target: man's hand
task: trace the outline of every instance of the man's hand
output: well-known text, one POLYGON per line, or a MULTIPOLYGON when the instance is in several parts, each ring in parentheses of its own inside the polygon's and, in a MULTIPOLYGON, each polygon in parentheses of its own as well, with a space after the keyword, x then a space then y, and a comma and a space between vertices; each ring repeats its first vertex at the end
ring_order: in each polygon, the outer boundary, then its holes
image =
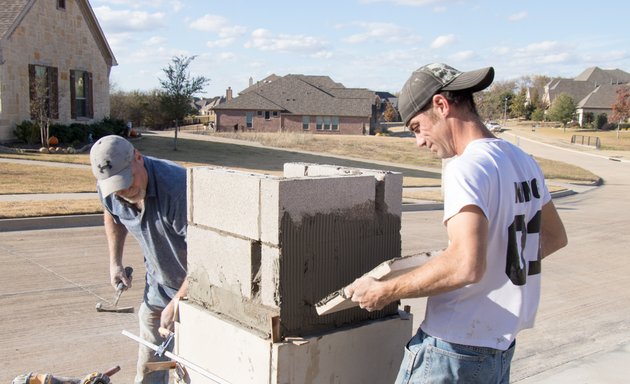
POLYGON ((174 323, 176 315, 176 309, 178 304, 179 298, 175 297, 169 303, 162 311, 160 321, 160 328, 173 332, 174 330, 174 323))
POLYGON ((384 288, 384 283, 370 277, 363 277, 356 280, 351 284, 344 288, 345 295, 355 302, 359 303, 360 307, 370 312, 379 310, 386 306, 390 301, 386 295, 386 292, 384 288))
POLYGON ((121 265, 111 265, 110 268, 110 277, 112 286, 117 290, 118 283, 122 281, 126 288, 126 289, 131 288, 132 282, 132 277, 127 276, 124 267, 121 265))

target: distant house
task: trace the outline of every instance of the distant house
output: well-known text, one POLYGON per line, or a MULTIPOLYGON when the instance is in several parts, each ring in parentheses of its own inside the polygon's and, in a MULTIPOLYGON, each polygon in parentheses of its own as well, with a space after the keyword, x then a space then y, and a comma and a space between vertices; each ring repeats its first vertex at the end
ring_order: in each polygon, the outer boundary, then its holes
POLYGON ((576 112, 579 124, 582 126, 585 122, 587 114, 593 114, 593 116, 603 113, 610 117, 612 113, 612 106, 616 100, 616 90, 623 86, 630 86, 630 73, 617 69, 611 70, 607 70, 596 67, 592 67, 587 69, 573 79, 553 79, 546 85, 543 100, 547 105, 551 105, 557 96, 563 93, 569 94, 577 105, 576 112))
POLYGON ((109 93, 109 78, 111 67, 117 63, 88 1, 84 0, 3 0, 0 6, 0 142, 14 139, 13 131, 16 124, 32 118, 30 105, 33 101, 33 84, 44 84, 46 91, 46 111, 52 122, 68 124, 75 122, 87 123, 100 120, 109 115, 110 110, 109 93))
POLYGON ((376 94, 368 89, 348 88, 326 76, 314 76, 290 74, 282 77, 273 75, 260 82, 253 83, 236 97, 232 98, 230 89, 225 102, 213 107, 216 114, 216 131, 297 132, 329 134, 367 134, 373 131, 377 124, 376 94))

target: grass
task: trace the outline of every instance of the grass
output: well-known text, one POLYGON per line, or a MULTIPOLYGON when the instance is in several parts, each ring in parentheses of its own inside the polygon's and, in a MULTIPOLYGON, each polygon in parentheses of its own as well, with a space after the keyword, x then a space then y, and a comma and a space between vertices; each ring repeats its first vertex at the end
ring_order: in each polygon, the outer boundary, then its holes
POLYGON ((516 133, 522 134, 525 133, 530 137, 542 138, 548 141, 560 141, 567 144, 571 144, 571 136, 578 135, 596 137, 600 139, 602 150, 625 151, 630 151, 630 131, 626 130, 616 131, 599 131, 570 128, 537 127, 532 131, 532 122, 522 123, 510 123, 506 125, 506 129, 514 129, 516 133))
MULTIPOLYGON (((173 151, 173 138, 147 134, 133 143, 143 154, 172 160, 186 166, 202 165, 223 167, 273 175, 281 175, 284 162, 304 162, 395 171, 404 174, 404 187, 439 187, 441 183, 441 161, 427 150, 420 150, 414 145, 415 139, 408 137, 317 135, 282 133, 245 133, 213 134, 213 142, 202 136, 195 140, 182 138, 178 139, 178 151, 173 151)), ((0 163, 0 194, 87 192, 95 192, 95 181, 89 168, 66 168, 47 166, 0 163)), ((103 212, 95 198, 94 200, 28 202, 0 202, 0 217, 22 217, 103 212)), ((583 183, 598 180, 597 176, 583 169, 568 164, 538 159, 547 178, 583 183)), ((0 153, 0 157, 84 164, 89 164, 89 154, 68 155, 31 153, 17 154, 0 153)), ((416 190, 403 191, 403 198, 441 201, 440 190, 430 189, 420 191, 416 190)), ((401 134, 395 131, 392 136, 401 134)))

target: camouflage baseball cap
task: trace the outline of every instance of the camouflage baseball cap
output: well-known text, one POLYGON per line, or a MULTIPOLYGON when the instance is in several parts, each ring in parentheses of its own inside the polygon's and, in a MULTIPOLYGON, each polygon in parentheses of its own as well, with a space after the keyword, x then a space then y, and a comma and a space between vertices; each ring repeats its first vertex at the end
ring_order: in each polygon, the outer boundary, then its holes
POLYGON ((467 72, 462 72, 450 66, 440 63, 434 63, 423 66, 414 71, 402 88, 399 99, 399 111, 405 125, 431 100, 432 96, 441 91, 454 91, 467 90, 471 92, 476 92, 485 89, 492 83, 494 76, 494 71, 493 66, 467 72))

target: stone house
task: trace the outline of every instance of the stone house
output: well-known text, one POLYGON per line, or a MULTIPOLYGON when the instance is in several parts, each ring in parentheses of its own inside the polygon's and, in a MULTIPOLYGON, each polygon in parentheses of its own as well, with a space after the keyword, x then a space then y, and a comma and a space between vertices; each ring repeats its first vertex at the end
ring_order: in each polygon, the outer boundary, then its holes
POLYGON ((294 132, 325 134, 367 134, 373 131, 378 124, 376 105, 378 98, 372 90, 354 88, 347 88, 326 76, 315 76, 291 74, 281 77, 273 75, 261 82, 253 83, 236 97, 232 98, 231 88, 226 95, 226 101, 212 108, 216 114, 216 131, 294 132))
POLYGON ((100 120, 108 116, 110 111, 109 92, 109 79, 111 68, 117 63, 92 9, 87 0, 2 0, 0 6, 0 141, 9 141, 15 138, 13 132, 17 123, 33 118, 31 109, 37 99, 45 106, 45 112, 52 122, 67 124, 78 122, 87 123, 100 120))

